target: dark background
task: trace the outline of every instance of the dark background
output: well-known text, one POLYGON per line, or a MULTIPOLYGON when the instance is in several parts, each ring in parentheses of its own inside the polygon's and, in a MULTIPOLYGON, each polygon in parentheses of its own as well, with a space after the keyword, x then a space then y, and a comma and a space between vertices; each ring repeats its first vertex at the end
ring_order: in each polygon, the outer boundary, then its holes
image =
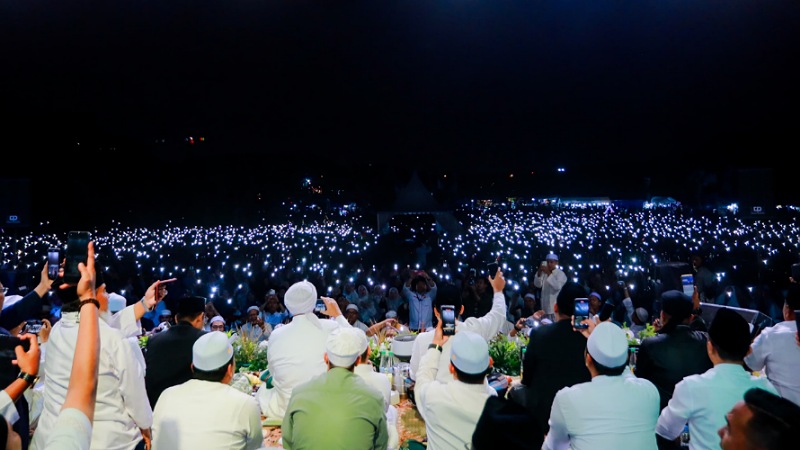
POLYGON ((0 6, 0 34, 4 62, 0 77, 0 110, 5 114, 2 178, 29 179, 32 217, 74 220, 73 203, 88 190, 97 215, 123 219, 189 217, 228 221, 300 194, 304 177, 341 199, 386 204, 415 169, 443 199, 496 195, 574 195, 640 198, 666 194, 691 203, 716 202, 767 185, 778 201, 794 202, 792 162, 798 146, 798 63, 800 3, 796 1, 642 1, 632 2, 562 1, 227 1, 3 2, 0 6), (755 176, 740 173, 744 168, 770 169, 755 176))

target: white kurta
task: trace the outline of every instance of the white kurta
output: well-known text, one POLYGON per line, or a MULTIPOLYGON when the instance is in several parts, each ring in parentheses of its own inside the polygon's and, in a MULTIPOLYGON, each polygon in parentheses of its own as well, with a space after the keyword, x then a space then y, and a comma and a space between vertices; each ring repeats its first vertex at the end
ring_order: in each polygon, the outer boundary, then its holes
POLYGON ((467 384, 457 380, 444 383, 436 379, 439 360, 445 358, 437 349, 428 349, 421 361, 415 387, 415 397, 417 408, 425 423, 429 449, 436 450, 446 449, 459 450, 471 448, 472 436, 489 395, 483 384, 467 384))
POLYGON ((89 450, 92 434, 92 423, 86 415, 78 409, 74 408, 67 408, 61 412, 57 420, 54 428, 50 434, 45 448, 48 450, 89 450))
POLYGON ((542 273, 541 275, 534 277, 534 286, 541 289, 541 306, 545 314, 552 315, 555 313, 554 308, 559 292, 568 280, 566 274, 556 267, 551 274, 542 273))
POLYGON ((559 390, 554 400, 549 421, 550 428, 542 448, 544 450, 616 450, 620 449, 657 450, 655 428, 659 413, 660 401, 658 391, 650 381, 633 376, 629 373, 617 376, 594 376, 592 380, 559 390))
MULTIPOLYGON (((149 428, 152 424, 152 411, 147 398, 142 367, 134 352, 134 346, 124 338, 121 332, 101 320, 99 326, 101 344, 100 349, 97 398, 94 418, 91 448, 99 450, 132 450, 141 439, 141 428, 149 428)), ((45 374, 44 405, 31 445, 32 450, 44 449, 48 431, 53 428, 65 398, 70 378, 78 330, 78 313, 63 313, 62 318, 53 327, 48 342, 47 356, 39 371, 45 374)))
POLYGON ((269 370, 273 378, 271 389, 266 389, 263 383, 258 391, 258 400, 263 414, 269 419, 282 420, 294 387, 328 371, 324 361, 325 343, 330 332, 339 327, 352 327, 341 314, 334 320, 320 319, 321 329, 317 327, 303 315, 298 315, 287 325, 275 329, 270 336, 267 353, 269 370))
POLYGON ((751 346, 753 352, 745 357, 745 362, 752 370, 765 372, 767 377, 783 398, 788 399, 800 406, 800 350, 795 341, 796 325, 795 321, 783 321, 771 327, 766 328, 756 337, 751 346))
POLYGON ((193 379, 181 384, 167 388, 162 393, 155 407, 152 431, 152 450, 187 450, 210 449, 243 450, 257 449, 263 447, 263 436, 259 406, 253 397, 241 392, 227 384, 193 379))
POLYGON ((19 419, 19 415, 15 405, 10 396, 3 390, 0 393, 0 412, 7 422, 13 425, 19 419))
MULTIPOLYGON (((488 313, 481 317, 472 317, 463 322, 457 322, 456 332, 467 331, 475 332, 488 341, 496 337, 507 321, 506 316, 507 308, 504 293, 494 293, 492 307, 488 313)), ((416 380, 416 375, 422 357, 427 351, 428 345, 432 342, 435 330, 419 333, 414 341, 410 363, 411 376, 416 380)), ((452 344, 449 339, 443 346, 442 357, 439 361, 437 380, 445 383, 453 380, 453 376, 449 371, 451 348, 452 344)))
POLYGON ((755 387, 764 389, 777 395, 777 391, 767 379, 753 377, 739 364, 718 364, 702 374, 687 376, 675 386, 674 393, 667 406, 661 411, 656 428, 656 433, 669 440, 673 440, 679 436, 688 421, 690 439, 689 450, 712 449, 719 449, 720 439, 717 431, 726 423, 725 416, 738 401, 742 400, 746 391, 755 387))

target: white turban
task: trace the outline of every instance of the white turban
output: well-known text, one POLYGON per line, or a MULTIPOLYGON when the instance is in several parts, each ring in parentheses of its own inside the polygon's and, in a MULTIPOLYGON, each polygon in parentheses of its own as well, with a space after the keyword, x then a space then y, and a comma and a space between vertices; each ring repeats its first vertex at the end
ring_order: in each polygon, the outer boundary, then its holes
POLYGON ((293 315, 303 314, 313 312, 316 302, 318 298, 316 289, 314 285, 307 281, 301 281, 292 285, 286 292, 284 296, 284 301, 287 308, 293 315))

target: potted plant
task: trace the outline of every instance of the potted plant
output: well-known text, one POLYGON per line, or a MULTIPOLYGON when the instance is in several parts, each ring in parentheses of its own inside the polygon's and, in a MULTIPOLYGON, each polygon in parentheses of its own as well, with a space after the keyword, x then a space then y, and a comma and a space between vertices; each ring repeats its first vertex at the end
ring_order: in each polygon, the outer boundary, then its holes
POLYGON ((514 338, 509 338, 508 334, 500 333, 489 342, 489 352, 494 364, 494 370, 509 376, 519 376, 521 371, 523 349, 527 347, 529 339, 527 336, 518 335, 514 338))
POLYGON ((251 340, 246 333, 237 332, 239 333, 228 332, 229 336, 234 336, 231 344, 233 348, 237 372, 243 371, 248 372, 260 372, 266 369, 268 364, 267 355, 267 347, 259 345, 258 341, 251 340))

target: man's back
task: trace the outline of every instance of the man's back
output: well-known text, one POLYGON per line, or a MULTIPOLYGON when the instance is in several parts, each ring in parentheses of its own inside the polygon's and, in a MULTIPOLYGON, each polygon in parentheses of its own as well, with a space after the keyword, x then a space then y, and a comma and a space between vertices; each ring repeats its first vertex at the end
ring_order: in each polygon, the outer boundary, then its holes
POLYGON ((236 450, 257 449, 263 446, 263 437, 259 407, 255 399, 224 383, 198 380, 190 380, 182 384, 167 388, 162 394, 154 412, 153 425, 153 441, 152 450, 177 450, 216 449, 236 450))
MULTIPOLYGON (((96 405, 94 414, 92 440, 92 449, 115 450, 131 450, 141 438, 140 428, 149 428, 152 423, 152 410, 145 395, 144 374, 133 352, 137 350, 122 335, 119 330, 114 329, 101 320, 99 326, 101 344, 96 405)), ((47 354, 43 365, 45 377, 44 405, 32 443, 33 448, 43 449, 47 431, 52 429, 65 398, 71 372, 78 330, 77 313, 63 313, 62 319, 53 326, 48 342, 47 354)))
POLYGON ((546 433, 553 399, 560 389, 591 380, 591 375, 586 367, 584 355, 587 339, 580 333, 573 330, 569 319, 558 321, 551 325, 542 326, 532 330, 523 363, 523 371, 522 384, 526 386, 525 393, 526 408, 534 415, 542 430, 546 433))
POLYGON ((383 397, 377 390, 369 386, 361 377, 346 369, 335 367, 327 372, 295 387, 282 424, 283 447, 289 449, 333 450, 370 449, 386 449, 388 437, 383 397))
POLYGON ((766 375, 778 391, 782 397, 789 399, 796 404, 800 405, 800 368, 800 348, 795 341, 795 337, 797 330, 795 322, 790 320, 781 322, 762 331, 755 339, 751 347, 753 352, 743 359, 750 369, 759 371, 765 369, 766 375))
POLYGON ((638 352, 635 373, 637 377, 649 380, 658 388, 661 400, 660 404, 661 410, 666 406, 672 395, 675 385, 687 376, 703 373, 713 366, 706 350, 706 344, 708 337, 706 333, 692 330, 686 325, 679 325, 671 332, 648 338, 643 341, 638 352))
POLYGON ((192 347, 196 340, 205 333, 185 321, 181 321, 175 326, 148 339, 145 355, 146 369, 145 381, 147 393, 151 407, 154 408, 157 401, 164 389, 187 381, 192 378, 191 364, 192 360, 192 347))
POLYGON ((745 392, 751 388, 758 387, 777 394, 776 390, 766 378, 753 378, 740 364, 717 364, 716 366, 702 374, 688 376, 676 385, 673 396, 668 405, 661 413, 656 430, 661 435, 670 440, 678 434, 688 420, 690 436, 690 449, 719 449, 719 437, 717 432, 725 423, 725 416, 738 401, 742 400, 745 392))
POLYGON ((259 401, 264 415, 271 419, 282 419, 295 386, 325 372, 326 368, 323 356, 325 352, 325 342, 328 334, 347 320, 342 316, 337 317, 336 321, 323 319, 319 321, 322 328, 318 328, 305 317, 301 316, 295 316, 290 324, 280 327, 273 331, 269 341, 268 352, 269 368, 273 378, 273 389, 267 389, 262 386, 259 390, 259 401))
POLYGON ((553 403, 550 420, 550 429, 542 450, 569 448, 575 450, 611 450, 622 449, 653 450, 657 448, 654 430, 659 413, 658 402, 658 392, 651 382, 625 374, 616 376, 595 376, 591 381, 564 388, 557 393, 553 403))

